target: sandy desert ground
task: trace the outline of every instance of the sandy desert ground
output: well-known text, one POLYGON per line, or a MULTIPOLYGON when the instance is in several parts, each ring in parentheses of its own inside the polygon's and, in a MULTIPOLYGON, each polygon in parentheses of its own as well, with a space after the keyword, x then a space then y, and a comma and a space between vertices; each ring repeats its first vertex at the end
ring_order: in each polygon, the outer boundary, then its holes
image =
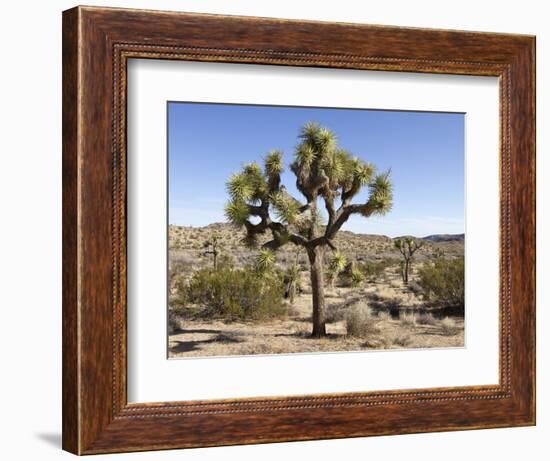
MULTIPOLYGON (((365 280, 358 288, 335 286, 326 289, 327 321, 327 338, 311 339, 311 289, 309 283, 309 273, 305 257, 291 250, 279 252, 276 263, 282 265, 299 260, 301 288, 292 305, 285 300, 286 315, 279 318, 260 321, 229 320, 221 318, 210 318, 204 315, 205 307, 200 305, 170 306, 169 315, 170 320, 168 349, 170 358, 210 356, 273 354, 425 348, 462 347, 464 343, 464 319, 463 312, 424 305, 422 298, 409 286, 405 286, 401 280, 398 267, 398 255, 390 237, 357 234, 342 232, 337 243, 341 251, 358 261, 394 258, 396 263, 388 267, 374 280, 365 280), (351 310, 359 310, 369 318, 367 331, 359 337, 348 334, 345 314, 351 310)), ((197 269, 211 265, 211 256, 205 252, 204 243, 215 234, 221 238, 221 254, 229 255, 233 264, 240 267, 254 260, 254 252, 241 245, 239 233, 226 224, 215 224, 204 228, 189 228, 170 226, 170 264, 172 271, 172 280, 189 278, 197 269)), ((417 266, 430 259, 437 249, 452 257, 463 257, 463 239, 429 239, 417 256, 411 278, 414 283, 417 266)))

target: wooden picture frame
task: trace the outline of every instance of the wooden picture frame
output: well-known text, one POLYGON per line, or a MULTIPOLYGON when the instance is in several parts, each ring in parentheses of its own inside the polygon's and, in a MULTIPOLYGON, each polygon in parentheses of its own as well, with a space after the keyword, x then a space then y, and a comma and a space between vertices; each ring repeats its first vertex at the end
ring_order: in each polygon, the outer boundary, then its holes
POLYGON ((76 454, 85 454, 363 436, 535 425, 535 38, 530 36, 301 21, 87 7, 76 7, 63 13, 63 449, 76 454), (501 161, 500 246, 500 381, 498 385, 303 396, 129 404, 126 395, 126 154, 126 62, 131 58, 207 61, 468 75, 497 76, 500 83, 500 157, 501 161))

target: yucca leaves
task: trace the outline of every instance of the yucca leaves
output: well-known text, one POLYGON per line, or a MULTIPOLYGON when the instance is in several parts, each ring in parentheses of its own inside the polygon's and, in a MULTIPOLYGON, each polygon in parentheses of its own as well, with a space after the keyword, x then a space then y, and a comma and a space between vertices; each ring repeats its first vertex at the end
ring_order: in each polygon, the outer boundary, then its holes
POLYGON ((337 188, 343 178, 344 174, 344 166, 342 160, 342 153, 336 150, 332 150, 325 155, 321 160, 320 165, 323 171, 329 179, 331 188, 337 188))
POLYGON ((316 154, 312 146, 306 143, 302 143, 297 146, 295 154, 296 163, 299 167, 304 168, 309 168, 313 162, 316 156, 316 154))
POLYGON ((336 145, 336 135, 330 130, 322 126, 315 122, 307 122, 302 128, 300 135, 303 144, 310 146, 314 150, 316 154, 321 156, 330 151, 335 149, 336 145))
POLYGON ((366 217, 376 214, 384 214, 391 209, 393 197, 392 184, 389 177, 389 172, 375 175, 375 167, 337 146, 337 138, 331 130, 314 122, 304 124, 300 132, 294 160, 289 168, 296 176, 296 187, 307 200, 306 207, 291 196, 281 184, 281 175, 284 169, 283 154, 278 150, 269 151, 264 158, 262 167, 256 162, 245 164, 240 172, 232 175, 226 185, 230 200, 224 208, 228 221, 237 225, 246 225, 250 245, 257 245, 256 236, 269 230, 273 235, 273 248, 278 248, 289 240, 300 241, 299 237, 310 240, 320 236, 318 231, 324 223, 322 215, 318 210, 318 200, 324 200, 330 217, 325 236, 332 239, 344 222, 342 215, 347 219, 352 213, 360 213, 366 217), (364 187, 368 188, 368 201, 361 205, 354 205, 350 202, 364 187), (257 225, 250 225, 254 219, 259 219, 257 225), (340 210, 335 208, 340 201, 340 210))
POLYGON ((336 253, 335 253, 331 261, 329 266, 331 271, 337 274, 343 271, 345 268, 347 264, 347 258, 342 254, 338 252, 336 253))
POLYGON ((374 168, 371 164, 360 161, 355 165, 354 174, 354 179, 357 179, 361 186, 365 186, 371 182, 374 172, 374 168))
POLYGON ((264 249, 260 249, 256 257, 256 262, 255 266, 258 271, 263 274, 270 272, 274 268, 275 264, 275 255, 273 251, 269 249, 264 249))
POLYGON ((233 174, 227 182, 226 187, 229 194, 232 200, 244 201, 250 199, 254 192, 254 186, 249 176, 242 173, 238 174, 233 174))
POLYGON ((225 209, 225 215, 228 221, 233 224, 238 225, 244 225, 248 219, 250 215, 250 209, 248 204, 244 200, 234 199, 226 204, 225 209))
POLYGON ((271 178, 271 177, 279 175, 283 172, 284 168, 283 165, 282 152, 277 150, 269 152, 266 157, 264 161, 265 167, 265 172, 267 176, 271 178))
POLYGON ((271 204, 278 219, 285 224, 293 224, 298 216, 300 209, 300 203, 291 197, 287 194, 283 192, 279 191, 271 194, 270 197, 271 204))
POLYGON ((372 211, 372 213, 381 215, 386 213, 391 210, 393 199, 393 187, 389 177, 390 173, 389 171, 385 173, 377 175, 369 185, 369 198, 368 203, 372 211))

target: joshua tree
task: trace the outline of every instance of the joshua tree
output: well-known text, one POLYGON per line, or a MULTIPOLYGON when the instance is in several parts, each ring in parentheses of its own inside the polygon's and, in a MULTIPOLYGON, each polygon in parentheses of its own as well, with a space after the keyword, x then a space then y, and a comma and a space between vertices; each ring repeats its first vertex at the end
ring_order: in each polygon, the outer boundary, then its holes
POLYGON ((423 242, 414 239, 409 237, 395 239, 394 244, 401 254, 403 259, 401 263, 401 271, 402 279, 404 284, 408 284, 409 276, 410 271, 412 267, 412 263, 414 255, 423 245, 423 242))
POLYGON ((217 259, 221 249, 220 238, 218 235, 213 235, 210 239, 205 241, 202 247, 207 249, 203 254, 208 256, 209 254, 213 255, 213 266, 214 270, 217 270, 217 259))
POLYGON ((376 175, 374 166, 353 156, 348 152, 337 147, 336 138, 333 132, 315 123, 307 123, 301 130, 294 160, 290 167, 296 178, 296 187, 305 199, 304 203, 292 197, 281 183, 281 174, 283 170, 283 160, 281 151, 272 151, 265 157, 263 170, 256 162, 245 165, 240 173, 232 175, 227 184, 230 199, 225 210, 228 219, 232 224, 246 227, 246 240, 249 245, 255 245, 259 235, 270 232, 272 239, 263 244, 263 249, 276 250, 290 242, 305 249, 309 260, 312 291, 313 321, 312 337, 326 336, 324 286, 324 255, 327 248, 337 251, 334 241, 335 236, 351 215, 359 215, 367 218, 373 215, 386 213, 392 206, 392 187, 388 172, 376 175), (364 203, 353 204, 352 200, 364 186, 368 188, 368 196, 364 203), (329 220, 324 227, 320 225, 319 202, 323 203, 329 220))

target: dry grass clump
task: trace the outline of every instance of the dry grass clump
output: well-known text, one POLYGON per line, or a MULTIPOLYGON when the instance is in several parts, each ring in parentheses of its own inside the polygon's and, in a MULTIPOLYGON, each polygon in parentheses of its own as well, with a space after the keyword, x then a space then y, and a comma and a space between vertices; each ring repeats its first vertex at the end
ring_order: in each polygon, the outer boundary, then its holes
POLYGON ((402 347, 408 347, 413 341, 413 339, 411 335, 407 333, 399 333, 401 334, 397 334, 391 338, 392 345, 402 347))
POLYGON ((349 336, 365 338, 380 332, 380 330, 376 323, 376 321, 369 306, 365 302, 361 302, 348 309, 345 315, 346 329, 349 336))
POLYGON ((178 314, 174 312, 170 311, 168 311, 168 330, 169 334, 172 334, 180 330, 181 330, 181 320, 178 314))
POLYGON ((399 307, 402 303, 401 299, 394 290, 388 287, 382 286, 378 286, 375 292, 371 293, 369 297, 371 302, 377 306, 381 308, 391 309, 399 307))
POLYGON ((344 320, 346 309, 345 303, 330 303, 326 308, 325 316, 327 322, 332 323, 338 322, 344 320))
POLYGON ((376 348, 387 349, 391 349, 405 347, 409 347, 415 341, 412 335, 406 332, 393 332, 388 334, 380 336, 375 342, 376 348))
POLYGON ((396 289, 402 288, 403 287, 403 283, 399 281, 393 280, 391 280, 390 283, 390 287, 396 289))
POLYGON ((377 315, 379 321, 388 321, 392 320, 392 317, 390 313, 386 311, 379 311, 377 315))
POLYGON ((401 324, 406 326, 410 326, 412 327, 416 326, 417 320, 417 314, 413 312, 411 313, 406 312, 402 312, 400 315, 399 319, 401 324))
POLYGON ((453 336, 457 334, 461 331, 461 329, 457 324, 457 323, 454 319, 449 317, 445 317, 444 319, 440 321, 440 327, 443 334, 443 335, 448 336, 453 336))
POLYGON ((422 313, 417 316, 416 320, 418 324, 423 325, 430 325, 432 326, 437 324, 437 318, 436 320, 432 313, 422 313))
POLYGON ((302 338, 306 338, 311 336, 311 329, 309 326, 305 325, 298 325, 293 328, 293 335, 302 338))

